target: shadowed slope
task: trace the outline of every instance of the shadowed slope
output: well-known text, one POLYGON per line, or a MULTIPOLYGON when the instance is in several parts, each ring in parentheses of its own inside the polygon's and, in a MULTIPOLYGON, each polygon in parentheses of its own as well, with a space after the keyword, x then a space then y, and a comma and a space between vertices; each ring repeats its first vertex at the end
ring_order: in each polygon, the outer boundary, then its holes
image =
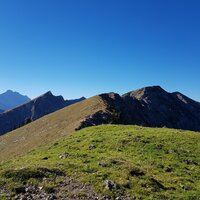
POLYGON ((133 91, 126 94, 122 96, 126 104, 129 111, 129 115, 132 116, 124 121, 128 122, 130 124, 135 124, 154 127, 161 127, 165 126, 170 128, 174 128, 187 130, 200 131, 200 103, 193 100, 187 97, 182 94, 177 92, 173 93, 170 93, 166 91, 159 86, 151 86, 153 87, 148 87, 133 91))

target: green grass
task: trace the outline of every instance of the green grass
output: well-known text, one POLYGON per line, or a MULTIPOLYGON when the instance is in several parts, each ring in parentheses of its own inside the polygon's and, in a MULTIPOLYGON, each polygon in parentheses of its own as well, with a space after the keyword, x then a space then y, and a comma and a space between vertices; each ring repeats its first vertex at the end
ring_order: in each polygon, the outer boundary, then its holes
POLYGON ((126 195, 130 195, 137 198, 148 199, 200 199, 200 133, 195 132, 161 128, 145 128, 136 126, 114 125, 104 125, 87 128, 65 137, 50 145, 32 151, 26 155, 17 159, 5 162, 0 165, 0 187, 4 186, 11 191, 14 186, 19 185, 25 182, 29 182, 44 186, 47 191, 51 192, 58 182, 61 181, 65 174, 74 179, 89 183, 94 186, 95 191, 112 196, 126 195), (109 190, 105 188, 105 180, 111 180, 117 185, 117 189, 109 190), (58 158, 63 152, 67 155, 65 159, 58 158))

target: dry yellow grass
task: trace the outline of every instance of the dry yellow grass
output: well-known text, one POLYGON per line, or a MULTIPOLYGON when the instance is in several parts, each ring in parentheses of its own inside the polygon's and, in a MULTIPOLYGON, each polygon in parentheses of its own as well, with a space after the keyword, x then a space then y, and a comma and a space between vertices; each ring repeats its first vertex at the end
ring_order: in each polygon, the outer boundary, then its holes
POLYGON ((15 130, 0 137, 0 161, 4 161, 27 152, 37 147, 48 143, 56 140, 60 138, 65 135, 69 134, 75 131, 75 129, 79 127, 80 123, 87 117, 99 111, 103 111, 107 108, 100 96, 95 96, 81 102, 69 106, 51 114, 45 116, 27 125, 15 130))

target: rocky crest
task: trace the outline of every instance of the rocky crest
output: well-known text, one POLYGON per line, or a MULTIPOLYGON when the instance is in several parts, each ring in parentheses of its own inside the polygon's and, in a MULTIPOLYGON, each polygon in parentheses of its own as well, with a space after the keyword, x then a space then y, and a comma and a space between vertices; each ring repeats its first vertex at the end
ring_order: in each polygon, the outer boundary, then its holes
POLYGON ((100 96, 107 106, 106 112, 98 113, 88 116, 85 121, 82 122, 80 128, 89 126, 94 125, 113 123, 120 124, 129 124, 145 126, 152 127, 164 127, 180 129, 196 131, 200 131, 200 103, 193 100, 189 98, 178 92, 170 93, 167 92, 159 86, 153 86, 151 87, 147 87, 137 90, 132 91, 121 96, 115 93, 100 94, 100 96))
POLYGON ((200 103, 188 98, 180 93, 174 92, 176 93, 169 93, 165 91, 165 90, 158 86, 148 87, 138 90, 129 93, 122 96, 128 107, 130 115, 132 116, 130 120, 134 123, 133 117, 136 117, 136 113, 140 116, 137 122, 138 125, 141 125, 153 127, 163 127, 163 126, 171 128, 183 129, 187 130, 200 131, 200 103), (132 105, 133 102, 135 102, 135 106, 132 105))

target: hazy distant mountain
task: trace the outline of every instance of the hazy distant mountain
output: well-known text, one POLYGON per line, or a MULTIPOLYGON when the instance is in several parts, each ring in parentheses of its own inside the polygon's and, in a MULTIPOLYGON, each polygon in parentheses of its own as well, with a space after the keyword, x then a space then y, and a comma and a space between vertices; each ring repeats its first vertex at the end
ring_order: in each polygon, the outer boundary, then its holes
POLYGON ((81 101, 86 98, 82 98, 74 100, 67 100, 65 101, 62 96, 54 96, 50 91, 46 93, 24 104, 6 112, 0 114, 0 135, 20 127, 37 119, 47 114, 51 113, 67 106, 76 102, 81 101))
POLYGON ((13 92, 12 90, 8 90, 4 93, 0 94, 0 109, 3 110, 8 110, 14 108, 27 102, 30 101, 30 98, 26 96, 22 95, 17 92, 13 92))
POLYGON ((0 113, 4 112, 5 111, 0 109, 0 113))
POLYGON ((82 101, 86 99, 85 97, 82 97, 78 99, 67 100, 65 101, 67 106, 78 102, 82 101))

